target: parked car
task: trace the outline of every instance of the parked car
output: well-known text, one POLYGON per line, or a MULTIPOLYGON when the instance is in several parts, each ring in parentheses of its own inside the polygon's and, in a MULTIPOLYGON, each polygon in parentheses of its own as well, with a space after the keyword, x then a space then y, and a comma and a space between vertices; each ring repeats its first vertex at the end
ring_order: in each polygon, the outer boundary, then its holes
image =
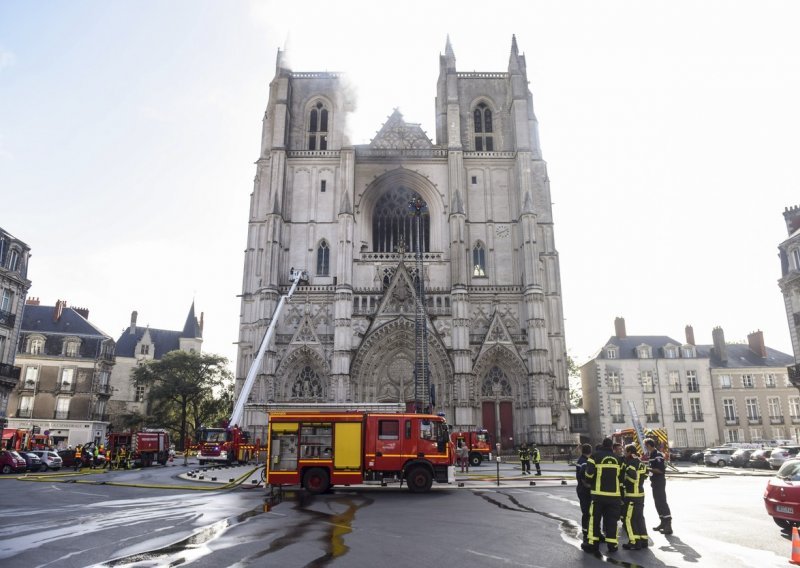
POLYGON ((779 446, 773 449, 769 459, 769 464, 772 469, 779 469, 786 460, 797 456, 800 450, 800 446, 794 445, 790 446, 779 446))
POLYGON ((770 448, 765 449, 757 450, 752 453, 748 462, 748 467, 752 468, 765 469, 770 469, 769 460, 768 462, 772 449, 770 448))
POLYGON ((789 459, 784 462, 775 476, 769 479, 763 498, 768 514, 773 517, 774 522, 784 530, 788 532, 794 527, 800 527, 800 482, 800 459, 789 459))
POLYGON ((734 467, 746 467, 749 461, 750 456, 756 450, 752 449, 748 449, 740 448, 735 451, 732 455, 729 464, 734 467))
MULTIPOLYGON (((68 449, 66 450, 61 450, 57 452, 59 457, 62 459, 62 467, 71 468, 75 467, 75 449, 68 449)), ((91 467, 91 459, 89 455, 83 454, 82 453, 81 458, 81 463, 79 467, 91 467)))
POLYGON ((703 460, 705 465, 714 465, 719 467, 723 467, 730 463, 731 457, 736 450, 736 448, 728 447, 718 447, 705 450, 703 460))
POLYGON ((21 473, 25 471, 26 467, 26 462, 16 451, 8 450, 0 450, 0 470, 4 474, 13 473, 21 473))
POLYGON ((704 458, 704 451, 700 451, 692 453, 687 460, 698 465, 703 464, 704 458))
POLYGON ((24 452, 22 451, 18 454, 26 461, 26 471, 31 472, 38 472, 42 467, 42 462, 41 458, 37 455, 31 452, 24 452))
POLYGON ((42 462, 42 471, 45 471, 49 469, 54 470, 60 470, 62 466, 62 459, 55 451, 47 450, 34 450, 33 453, 39 456, 42 462))

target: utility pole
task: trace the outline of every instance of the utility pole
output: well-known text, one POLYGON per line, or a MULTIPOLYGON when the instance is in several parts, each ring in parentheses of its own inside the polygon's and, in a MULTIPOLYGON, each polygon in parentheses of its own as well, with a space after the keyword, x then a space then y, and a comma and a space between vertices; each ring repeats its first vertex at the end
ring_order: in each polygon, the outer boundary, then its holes
POLYGON ((432 411, 431 404, 431 392, 428 359, 428 336, 426 320, 426 311, 424 287, 423 256, 423 244, 425 236, 423 228, 422 217, 428 215, 427 203, 419 197, 415 197, 409 203, 410 215, 415 218, 415 233, 413 238, 416 264, 416 292, 417 300, 415 314, 415 364, 414 368, 415 404, 417 413, 427 413, 432 411))

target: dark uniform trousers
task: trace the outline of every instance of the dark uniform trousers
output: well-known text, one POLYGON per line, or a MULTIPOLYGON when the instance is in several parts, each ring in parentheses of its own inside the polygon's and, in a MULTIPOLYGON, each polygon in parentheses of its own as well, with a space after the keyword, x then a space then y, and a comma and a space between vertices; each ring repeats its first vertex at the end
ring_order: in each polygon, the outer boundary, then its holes
POLYGON ((577 485, 577 495, 579 500, 581 512, 581 524, 584 541, 588 541, 588 537, 590 522, 591 493, 590 489, 580 485, 577 485))
POLYGON ((588 539, 588 543, 591 545, 597 544, 600 540, 601 528, 601 520, 606 543, 610 545, 615 545, 618 543, 617 536, 617 523, 621 515, 621 501, 619 496, 602 496, 594 495, 592 499, 590 507, 590 521, 588 539))
POLYGON ((624 500, 623 523, 630 543, 634 544, 640 540, 647 541, 648 537, 644 516, 644 497, 626 497, 624 500))
POLYGON ((660 518, 671 518, 671 514, 666 497, 666 479, 664 475, 655 474, 650 477, 651 483, 651 487, 655 506, 660 518))

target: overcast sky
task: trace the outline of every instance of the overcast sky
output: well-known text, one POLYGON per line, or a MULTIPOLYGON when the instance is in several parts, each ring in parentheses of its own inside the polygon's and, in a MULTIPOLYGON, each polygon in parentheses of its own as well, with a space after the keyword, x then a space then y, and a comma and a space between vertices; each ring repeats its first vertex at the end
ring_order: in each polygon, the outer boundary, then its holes
POLYGON ((579 362, 585 361, 612 335, 615 316, 626 317, 628 335, 668 335, 683 341, 685 324, 693 324, 697 343, 711 343, 711 328, 722 325, 728 341, 743 341, 751 330, 763 329, 767 346, 792 353, 778 279, 781 275, 776 246, 787 237, 782 210, 800 203, 797 162, 800 151, 800 2, 640 2, 437 2, 405 1, 391 8, 384 2, 310 1, 28 2, 8 0, 0 3, 0 226, 32 247, 30 295, 51 306, 59 299, 90 310, 90 320, 116 339, 138 309, 140 325, 181 330, 192 300, 205 315, 204 350, 235 359, 243 260, 249 205, 265 107, 277 49, 285 45, 295 71, 344 71, 358 90, 358 106, 352 126, 354 143, 367 143, 395 108, 434 137, 434 100, 439 57, 449 33, 460 71, 506 71, 512 33, 526 57, 544 157, 549 167, 569 352, 579 362))

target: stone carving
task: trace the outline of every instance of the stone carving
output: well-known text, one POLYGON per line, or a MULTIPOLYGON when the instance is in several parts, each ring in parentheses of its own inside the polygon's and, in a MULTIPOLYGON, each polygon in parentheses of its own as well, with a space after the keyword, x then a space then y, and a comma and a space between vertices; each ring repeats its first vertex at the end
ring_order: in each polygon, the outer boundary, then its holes
POLYGON ((396 108, 393 113, 388 119, 381 129, 370 143, 370 147, 374 149, 425 149, 432 148, 433 144, 422 129, 418 123, 406 123, 401 114, 396 108))

